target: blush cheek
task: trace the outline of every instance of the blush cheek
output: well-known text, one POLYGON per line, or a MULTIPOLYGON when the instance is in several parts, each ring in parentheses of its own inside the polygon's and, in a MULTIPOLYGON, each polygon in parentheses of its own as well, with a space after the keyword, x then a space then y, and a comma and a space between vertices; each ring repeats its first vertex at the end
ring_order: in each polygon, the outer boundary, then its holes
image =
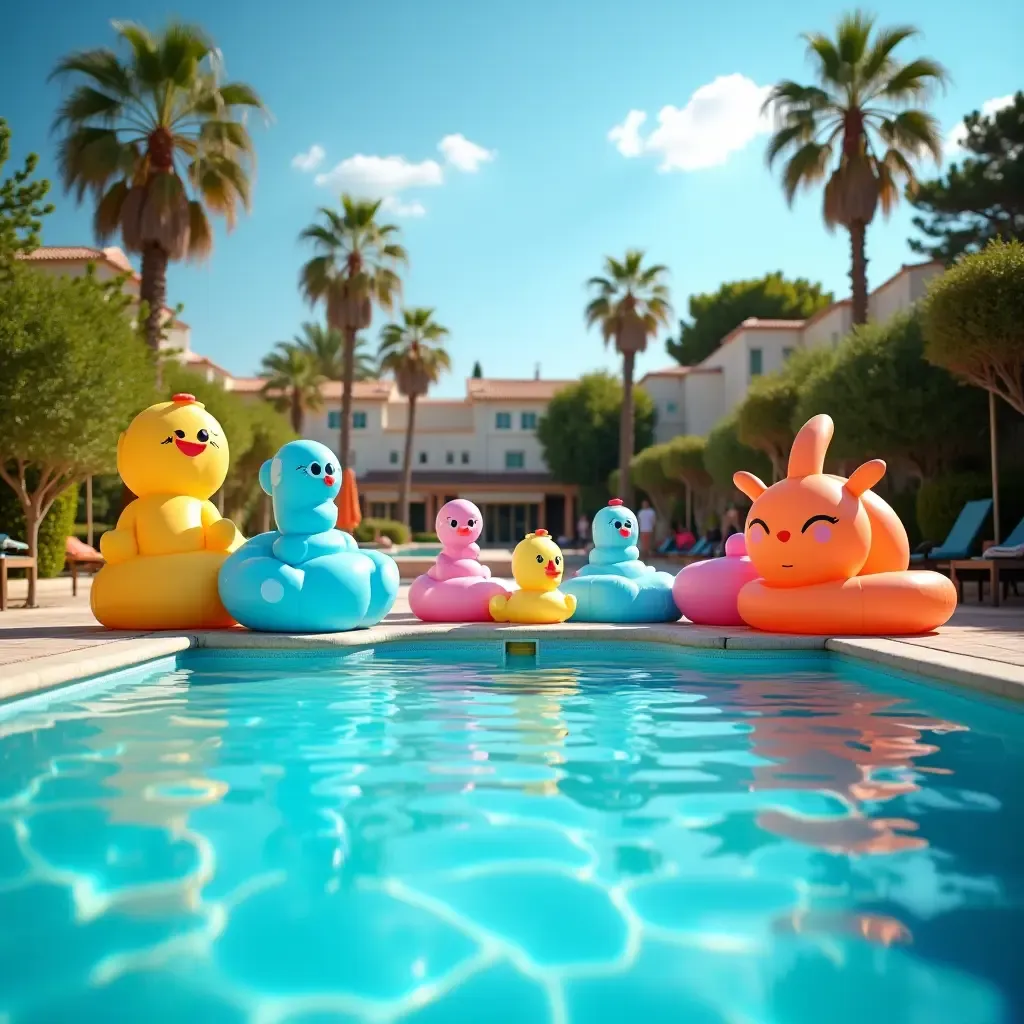
POLYGON ((813 527, 812 534, 814 540, 819 543, 826 543, 832 538, 832 530, 830 526, 824 524, 820 524, 813 527))
POLYGON ((747 538, 750 543, 758 544, 763 540, 764 532, 758 527, 757 529, 751 530, 747 538))

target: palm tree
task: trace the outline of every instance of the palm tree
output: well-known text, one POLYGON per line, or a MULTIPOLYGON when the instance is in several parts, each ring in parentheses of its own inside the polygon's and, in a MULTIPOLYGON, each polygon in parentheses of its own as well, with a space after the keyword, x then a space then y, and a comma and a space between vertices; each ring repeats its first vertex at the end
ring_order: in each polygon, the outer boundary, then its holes
POLYGON ((875 18, 859 11, 841 17, 834 41, 819 33, 805 34, 810 59, 814 62, 818 84, 807 86, 786 80, 773 87, 763 109, 774 111, 777 127, 766 152, 769 166, 783 153, 788 154, 781 181, 790 204, 798 190, 824 181, 824 221, 830 231, 838 224, 849 231, 851 244, 851 279, 854 324, 867 322, 866 230, 879 206, 887 217, 899 198, 899 180, 912 192, 917 183, 913 162, 930 153, 938 163, 942 155, 942 132, 936 119, 918 106, 949 79, 944 67, 924 56, 904 63, 893 55, 899 44, 919 34, 912 26, 880 29, 872 36, 875 18))
POLYGON ((316 255, 305 264, 300 273, 300 288, 309 303, 325 301, 327 325, 341 332, 344 342, 340 459, 343 466, 348 464, 350 447, 352 388, 356 367, 355 349, 357 332, 370 326, 374 304, 390 313, 402 289, 396 269, 407 262, 406 251, 394 239, 398 231, 396 226, 377 222, 381 202, 362 201, 343 194, 340 212, 323 206, 319 211, 320 220, 302 231, 300 239, 314 243, 316 255))
POLYGON ((408 399, 408 410, 402 481, 400 486, 399 503, 401 520, 410 526, 410 501, 413 445, 415 429, 416 403, 451 365, 449 355, 443 346, 449 330, 432 319, 434 310, 427 308, 404 309, 402 323, 390 323, 381 328, 379 354, 381 373, 393 374, 401 394, 408 399))
POLYGON ((623 397, 620 428, 619 475, 621 496, 628 507, 632 500, 632 485, 630 479, 630 462, 634 453, 634 421, 633 394, 635 359, 638 352, 642 352, 661 326, 668 326, 671 315, 669 292, 664 280, 668 272, 664 265, 643 266, 644 252, 640 250, 628 250, 622 262, 606 256, 604 275, 591 278, 587 286, 597 292, 585 309, 587 327, 600 325, 605 344, 612 340, 623 359, 623 397))
POLYGON ((95 202, 94 231, 101 243, 119 231, 126 250, 141 254, 140 298, 146 305, 145 338, 155 354, 159 346, 166 302, 168 261, 201 260, 210 254, 214 238, 208 214, 221 215, 231 230, 240 208, 249 210, 254 151, 245 120, 248 109, 265 110, 256 92, 247 84, 223 81, 219 49, 199 27, 173 22, 157 37, 133 23, 113 22, 114 31, 129 50, 125 61, 107 47, 77 52, 61 59, 50 77, 72 78, 76 83, 57 113, 53 130, 62 133, 58 161, 66 191, 74 191, 80 203, 88 192, 95 202))
POLYGON ((298 344, 291 342, 279 342, 273 351, 263 358, 260 375, 265 381, 263 393, 272 400, 279 411, 288 411, 292 427, 296 434, 302 434, 304 411, 322 408, 321 386, 325 379, 310 354, 298 344))
MULTIPOLYGON (((295 336, 294 343, 310 355, 322 376, 327 380, 341 381, 344 375, 343 338, 338 330, 318 323, 306 322, 301 325, 301 334, 295 336)), ((376 359, 369 351, 369 343, 363 334, 356 337, 354 353, 354 381, 363 381, 375 379, 377 375, 376 359)))

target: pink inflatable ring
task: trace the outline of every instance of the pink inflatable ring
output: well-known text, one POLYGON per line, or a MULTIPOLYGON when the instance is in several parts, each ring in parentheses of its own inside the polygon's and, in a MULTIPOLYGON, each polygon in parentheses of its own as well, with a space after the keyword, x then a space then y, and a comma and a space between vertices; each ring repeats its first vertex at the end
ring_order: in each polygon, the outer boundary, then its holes
POLYGON ((676 604, 684 616, 695 624, 722 626, 741 626, 746 625, 738 610, 738 596, 741 589, 760 575, 747 554, 744 535, 739 533, 729 536, 725 544, 725 557, 696 562, 683 568, 676 576, 673 587, 673 594, 676 604))
POLYGON ((435 521, 435 529, 443 549, 427 573, 416 578, 410 587, 409 602, 412 611, 420 620, 434 622, 490 622, 489 602, 493 596, 509 594, 513 587, 490 577, 490 569, 479 562, 480 548, 476 542, 483 529, 482 514, 474 504, 464 499, 454 499, 441 507, 435 521))

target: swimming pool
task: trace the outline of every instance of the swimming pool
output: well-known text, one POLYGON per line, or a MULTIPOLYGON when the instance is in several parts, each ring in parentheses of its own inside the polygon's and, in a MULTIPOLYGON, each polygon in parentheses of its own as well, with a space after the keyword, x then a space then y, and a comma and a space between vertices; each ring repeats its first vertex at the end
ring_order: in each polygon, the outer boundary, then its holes
POLYGON ((1024 928, 1024 715, 1012 707, 905 680, 824 655, 781 656, 663 652, 633 645, 553 644, 516 659, 496 644, 392 647, 343 656, 257 656, 202 652, 0 708, 0 1021, 392 1022, 423 1024, 575 1024, 756 1022, 760 1024, 1010 1024, 1024 996, 1019 967, 1024 928))

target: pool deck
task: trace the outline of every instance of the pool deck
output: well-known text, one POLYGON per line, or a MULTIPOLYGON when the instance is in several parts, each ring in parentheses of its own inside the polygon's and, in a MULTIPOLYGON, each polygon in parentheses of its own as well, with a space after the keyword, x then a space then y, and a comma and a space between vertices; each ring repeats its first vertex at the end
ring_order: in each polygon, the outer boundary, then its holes
POLYGON ((109 632, 97 624, 89 608, 89 579, 80 580, 78 597, 72 599, 67 578, 40 581, 40 607, 32 610, 17 607, 24 599, 24 581, 12 581, 12 608, 0 615, 0 701, 195 648, 329 650, 435 637, 462 640, 576 639, 636 641, 686 647, 740 651, 825 650, 1024 701, 1024 600, 997 608, 971 603, 962 604, 949 624, 932 635, 904 638, 854 638, 765 634, 742 628, 704 627, 683 622, 657 625, 564 624, 560 626, 516 626, 485 624, 429 624, 420 622, 409 611, 404 583, 393 612, 376 628, 345 633, 299 636, 253 633, 240 629, 191 633, 109 632))

